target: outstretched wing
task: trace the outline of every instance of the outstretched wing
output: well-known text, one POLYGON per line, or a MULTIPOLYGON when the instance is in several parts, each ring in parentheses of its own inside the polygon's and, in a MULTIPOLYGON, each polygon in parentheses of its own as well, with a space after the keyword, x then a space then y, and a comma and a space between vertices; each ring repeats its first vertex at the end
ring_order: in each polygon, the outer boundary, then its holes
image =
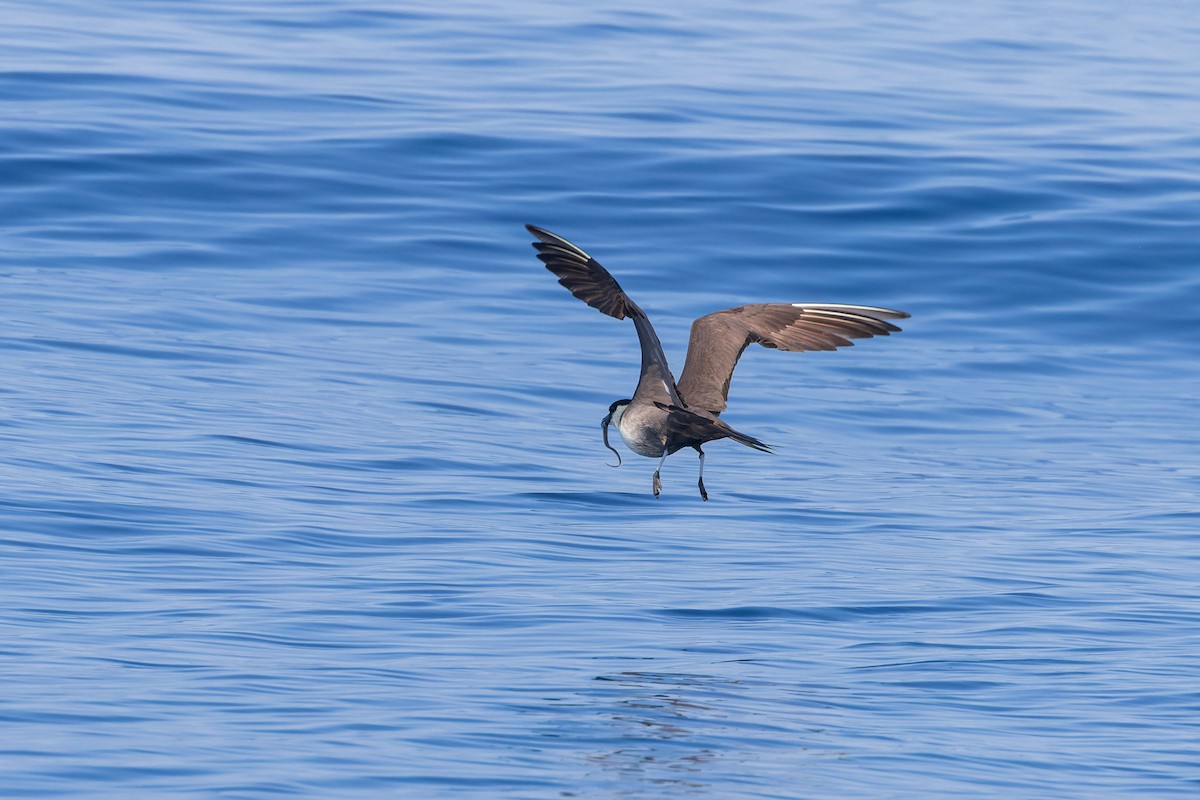
POLYGON ((542 228, 527 223, 526 229, 538 239, 532 246, 539 252, 537 256, 572 294, 590 306, 617 319, 631 318, 635 325, 641 348, 641 374, 635 398, 678 404, 679 399, 674 381, 658 338, 646 314, 628 297, 614 278, 601 264, 581 249, 567 240, 542 228))
POLYGON ((644 312, 632 302, 609 272, 598 262, 580 248, 563 238, 533 225, 527 224, 525 228, 539 240, 532 245, 538 252, 537 256, 572 294, 590 306, 614 318, 623 319, 627 316, 644 316, 644 312))
POLYGON ((908 313, 888 309, 854 305, 797 303, 793 304, 754 304, 720 311, 698 318, 692 325, 686 362, 677 388, 685 405, 718 414, 725 410, 733 371, 744 349, 755 341, 768 348, 790 351, 832 350, 853 344, 849 339, 888 335, 901 329, 886 320, 908 318, 908 313))

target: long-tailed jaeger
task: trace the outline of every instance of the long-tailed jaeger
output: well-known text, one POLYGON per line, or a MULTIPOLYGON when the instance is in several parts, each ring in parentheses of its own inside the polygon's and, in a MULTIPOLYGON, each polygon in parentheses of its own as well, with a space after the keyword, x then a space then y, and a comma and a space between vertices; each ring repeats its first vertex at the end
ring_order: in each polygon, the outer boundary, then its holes
POLYGON ((645 312, 628 297, 614 278, 600 263, 566 239, 534 225, 525 226, 538 240, 532 244, 544 264, 574 296, 610 317, 633 320, 641 348, 641 373, 633 398, 614 401, 601 423, 604 445, 620 458, 619 452, 608 443, 608 426, 614 423, 626 445, 638 455, 659 459, 651 484, 655 498, 661 493, 660 471, 666 457, 688 446, 699 452, 700 470, 698 485, 702 499, 709 499, 703 481, 704 443, 727 437, 754 449, 771 453, 769 445, 735 430, 718 417, 726 408, 732 373, 743 351, 752 343, 787 351, 833 350, 854 344, 849 339, 888 335, 901 329, 886 320, 908 318, 909 314, 891 309, 845 304, 803 303, 752 304, 718 311, 698 318, 692 324, 685 364, 679 382, 675 381, 658 338, 645 312))

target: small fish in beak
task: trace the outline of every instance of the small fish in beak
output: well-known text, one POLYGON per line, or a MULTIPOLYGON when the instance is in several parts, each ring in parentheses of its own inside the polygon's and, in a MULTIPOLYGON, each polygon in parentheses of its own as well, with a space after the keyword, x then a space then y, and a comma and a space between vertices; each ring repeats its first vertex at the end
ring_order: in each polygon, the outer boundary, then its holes
POLYGON ((616 465, 607 465, 615 468, 621 466, 621 457, 619 452, 609 443, 608 434, 608 428, 612 420, 613 412, 610 411, 602 421, 602 434, 604 446, 614 453, 619 461, 616 465))

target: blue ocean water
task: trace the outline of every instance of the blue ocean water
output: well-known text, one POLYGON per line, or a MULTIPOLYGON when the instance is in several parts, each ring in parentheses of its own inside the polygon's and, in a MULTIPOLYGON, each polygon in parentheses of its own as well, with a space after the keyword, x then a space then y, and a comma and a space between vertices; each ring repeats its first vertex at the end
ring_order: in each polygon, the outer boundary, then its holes
POLYGON ((1189 3, 701 2, 656 9, 640 4, 295 2, 117 3, 9 0, 0 29, 0 443, 0 796, 73 798, 684 797, 740 798, 1195 797, 1200 793, 1200 445, 1196 409, 1200 386, 1200 15, 1189 3), (696 459, 682 452, 666 462, 662 499, 650 496, 652 461, 631 455, 609 470, 598 421, 637 379, 634 331, 576 302, 535 260, 523 222, 560 232, 600 259, 651 316, 677 369, 694 316, 744 302, 804 300, 884 305, 912 312, 903 333, 833 353, 746 352, 734 380, 727 421, 777 448, 770 457, 725 441, 707 448, 708 504, 695 495, 696 459))

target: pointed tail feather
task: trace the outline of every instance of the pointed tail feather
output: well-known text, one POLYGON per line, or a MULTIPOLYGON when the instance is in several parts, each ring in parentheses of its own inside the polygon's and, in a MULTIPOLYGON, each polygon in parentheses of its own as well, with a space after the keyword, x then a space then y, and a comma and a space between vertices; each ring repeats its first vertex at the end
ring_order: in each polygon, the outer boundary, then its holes
POLYGON ((724 427, 729 438, 746 446, 764 452, 769 453, 773 452, 770 446, 753 437, 741 433, 725 425, 724 427))
MULTIPOLYGON (((751 436, 738 432, 721 419, 698 413, 686 408, 655 401, 655 406, 662 410, 669 412, 667 423, 677 432, 683 434, 682 439, 692 439, 698 442, 710 441, 725 437, 757 450, 769 453, 773 452, 770 446, 751 436)), ((674 445, 675 448, 690 446, 691 442, 674 445)))

